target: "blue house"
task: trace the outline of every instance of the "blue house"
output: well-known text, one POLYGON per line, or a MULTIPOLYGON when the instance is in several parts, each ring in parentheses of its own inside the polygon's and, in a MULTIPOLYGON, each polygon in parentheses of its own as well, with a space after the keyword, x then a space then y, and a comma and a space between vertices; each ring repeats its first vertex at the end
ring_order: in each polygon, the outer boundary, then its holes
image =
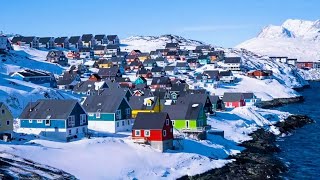
POLYGON ((132 127, 131 112, 132 110, 125 95, 127 91, 123 89, 116 90, 103 92, 99 95, 88 96, 83 103, 83 106, 88 113, 89 128, 94 130, 106 132, 115 133, 122 131, 130 131, 132 127))
POLYGON ((70 99, 68 100, 42 99, 35 102, 30 102, 25 108, 19 118, 20 120, 20 127, 19 131, 22 132, 36 134, 58 140, 67 141, 85 136, 87 133, 88 122, 87 119, 87 114, 78 101, 70 99))
POLYGON ((207 55, 200 55, 198 58, 198 60, 199 64, 204 65, 211 63, 210 62, 210 57, 207 55))
POLYGON ((36 70, 27 69, 14 73, 10 76, 16 79, 21 80, 28 82, 30 82, 36 84, 47 84, 51 87, 57 87, 57 83, 53 74, 44 71, 36 70))

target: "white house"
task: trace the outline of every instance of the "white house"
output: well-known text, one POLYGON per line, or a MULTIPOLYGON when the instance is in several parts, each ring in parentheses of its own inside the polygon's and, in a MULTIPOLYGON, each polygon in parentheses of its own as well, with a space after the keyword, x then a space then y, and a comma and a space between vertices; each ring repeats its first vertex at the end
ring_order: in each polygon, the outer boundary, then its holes
POLYGON ((224 61, 222 65, 225 68, 223 69, 234 71, 240 71, 241 69, 240 70, 241 66, 241 58, 239 57, 225 57, 224 61))

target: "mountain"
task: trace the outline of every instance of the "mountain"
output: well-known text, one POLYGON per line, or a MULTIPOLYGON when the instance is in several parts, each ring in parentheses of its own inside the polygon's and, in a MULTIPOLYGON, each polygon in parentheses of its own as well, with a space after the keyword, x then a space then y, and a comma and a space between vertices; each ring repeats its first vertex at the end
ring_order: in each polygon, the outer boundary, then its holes
POLYGON ((271 56, 287 56, 290 58, 296 58, 300 61, 316 61, 320 59, 320 20, 314 21, 309 21, 293 19, 286 20, 281 26, 270 25, 266 27, 261 31, 257 37, 253 38, 242 43, 236 46, 236 48, 241 48, 245 49, 261 54, 271 56))
POLYGON ((122 46, 122 50, 126 51, 130 51, 136 49, 138 49, 144 52, 147 52, 158 49, 164 49, 166 44, 171 42, 175 43, 179 43, 181 47, 181 49, 195 49, 196 46, 200 45, 204 45, 205 43, 200 41, 188 39, 176 35, 166 34, 167 35, 155 36, 132 36, 128 38, 124 39, 121 40, 122 46))

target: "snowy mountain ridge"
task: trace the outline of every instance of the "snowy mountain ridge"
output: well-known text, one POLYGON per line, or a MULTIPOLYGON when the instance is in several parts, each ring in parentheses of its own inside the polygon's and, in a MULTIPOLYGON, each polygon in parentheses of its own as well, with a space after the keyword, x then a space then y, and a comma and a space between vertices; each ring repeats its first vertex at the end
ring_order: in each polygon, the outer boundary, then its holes
POLYGON ((167 42, 168 43, 178 43, 181 47, 181 49, 195 49, 196 46, 201 45, 205 45, 206 43, 199 41, 185 38, 177 35, 165 34, 166 35, 156 36, 132 36, 125 39, 121 39, 122 46, 122 50, 126 51, 130 51, 136 49, 138 49, 144 52, 149 52, 158 49, 164 49, 167 42))
POLYGON ((257 37, 248 40, 236 46, 236 48, 241 48, 245 49, 261 54, 271 56, 286 56, 290 58, 296 58, 300 61, 304 62, 309 61, 316 61, 320 59, 320 20, 314 21, 309 21, 293 19, 288 19, 281 26, 270 25, 264 28, 257 37))

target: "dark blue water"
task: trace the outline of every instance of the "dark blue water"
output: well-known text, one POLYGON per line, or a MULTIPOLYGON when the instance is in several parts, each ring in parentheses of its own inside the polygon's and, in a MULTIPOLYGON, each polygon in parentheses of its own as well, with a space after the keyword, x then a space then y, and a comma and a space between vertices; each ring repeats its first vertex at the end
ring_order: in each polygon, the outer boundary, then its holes
POLYGON ((278 143, 282 151, 279 155, 283 160, 283 161, 288 163, 289 167, 289 172, 284 174, 284 177, 291 179, 320 179, 320 82, 310 82, 311 88, 309 89, 304 89, 303 91, 299 92, 304 96, 305 100, 303 103, 291 104, 277 108, 276 109, 283 111, 287 111, 294 114, 302 114, 307 115, 318 122, 308 125, 302 128, 297 130, 290 136, 285 137, 280 139, 278 143))

